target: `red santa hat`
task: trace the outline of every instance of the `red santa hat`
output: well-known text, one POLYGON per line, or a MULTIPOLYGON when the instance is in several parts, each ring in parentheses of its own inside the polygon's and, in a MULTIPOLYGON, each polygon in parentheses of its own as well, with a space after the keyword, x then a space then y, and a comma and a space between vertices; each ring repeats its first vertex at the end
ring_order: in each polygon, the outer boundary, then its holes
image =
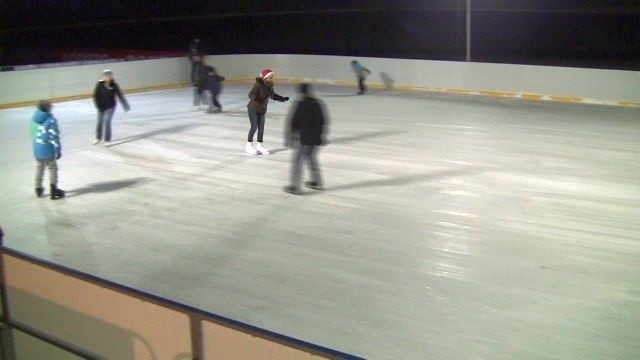
POLYGON ((266 79, 274 75, 273 71, 269 69, 265 69, 261 71, 259 75, 260 75, 261 78, 266 79))

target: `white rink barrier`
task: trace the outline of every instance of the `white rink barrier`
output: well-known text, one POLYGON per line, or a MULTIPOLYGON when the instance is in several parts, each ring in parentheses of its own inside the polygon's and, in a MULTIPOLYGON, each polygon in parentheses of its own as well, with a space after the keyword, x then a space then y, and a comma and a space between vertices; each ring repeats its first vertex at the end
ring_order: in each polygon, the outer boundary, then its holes
MULTIPOLYGON (((367 81, 368 87, 393 89, 403 91, 421 91, 516 98, 521 99, 635 107, 640 109, 640 71, 630 71, 483 63, 397 59, 307 55, 210 55, 205 57, 206 63, 215 66, 220 74, 228 78, 228 83, 253 81, 261 69, 269 68, 274 71, 279 82, 293 82, 306 81, 356 87, 355 77, 350 68, 350 61, 356 59, 372 72, 367 81)), ((86 65, 81 66, 4 72, 0 72, 0 108, 30 105, 39 99, 46 98, 56 101, 89 97, 98 78, 105 67, 114 71, 116 79, 127 92, 153 90, 189 85, 190 68, 188 58, 175 58, 86 65)))

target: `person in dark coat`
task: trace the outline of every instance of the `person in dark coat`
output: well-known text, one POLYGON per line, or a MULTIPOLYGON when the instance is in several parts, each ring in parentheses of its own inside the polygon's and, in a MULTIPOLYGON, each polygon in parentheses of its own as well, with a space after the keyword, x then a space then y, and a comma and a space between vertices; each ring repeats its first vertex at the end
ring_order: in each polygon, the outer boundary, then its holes
POLYGON ((113 72, 110 70, 104 70, 102 74, 102 79, 96 85, 93 95, 94 103, 98 111, 98 115, 96 131, 96 138, 93 144, 95 145, 104 140, 106 146, 112 140, 112 130, 111 123, 116 107, 116 95, 127 113, 131 109, 119 86, 113 77, 113 72))
POLYGON ((291 184, 285 187, 285 192, 296 194, 300 194, 300 186, 302 170, 302 163, 306 160, 309 165, 311 173, 311 181, 307 182, 306 186, 313 189, 323 190, 319 165, 316 157, 318 146, 326 144, 325 136, 325 129, 328 123, 326 111, 321 101, 311 95, 311 84, 303 83, 299 85, 299 91, 302 97, 295 106, 290 117, 285 133, 285 146, 290 146, 295 147, 291 177, 291 184))
POLYGON ((221 92, 222 88, 222 83, 225 79, 225 78, 217 74, 216 69, 211 66, 205 66, 206 75, 203 82, 203 91, 207 99, 208 107, 207 113, 221 112, 222 108, 218 98, 221 92))
POLYGON ((52 105, 48 100, 42 100, 38 102, 37 109, 33 116, 30 129, 31 136, 33 147, 33 153, 37 163, 35 181, 35 192, 37 197, 41 197, 44 193, 43 182, 45 168, 49 168, 50 196, 52 200, 64 197, 66 193, 57 187, 58 179, 58 170, 57 161, 61 158, 62 154, 59 129, 56 120, 51 113, 52 105))
POLYGON ((277 94, 273 88, 273 71, 269 69, 265 69, 260 72, 253 87, 249 93, 250 100, 247 106, 249 118, 251 126, 248 135, 245 151, 249 154, 255 155, 257 154, 264 155, 268 155, 269 151, 263 147, 263 138, 264 132, 265 116, 267 109, 268 100, 272 99, 276 101, 285 102, 289 100, 289 97, 284 97, 277 94), (257 144, 253 146, 253 139, 257 129, 257 144))
POLYGON ((203 58, 200 54, 190 54, 191 62, 191 82, 193 89, 193 111, 197 111, 200 110, 200 105, 204 103, 203 83, 206 75, 205 64, 203 58))

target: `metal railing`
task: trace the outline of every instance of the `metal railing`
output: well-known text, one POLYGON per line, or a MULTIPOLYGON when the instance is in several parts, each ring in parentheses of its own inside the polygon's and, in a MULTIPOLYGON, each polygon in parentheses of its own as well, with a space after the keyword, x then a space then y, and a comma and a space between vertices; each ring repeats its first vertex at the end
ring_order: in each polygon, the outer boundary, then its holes
POLYGON ((208 312, 131 288, 45 260, 5 247, 0 234, 0 295, 2 303, 2 321, 4 325, 1 332, 2 338, 1 359, 15 360, 15 348, 12 330, 19 331, 54 346, 67 352, 86 359, 106 359, 106 358, 76 344, 66 341, 24 322, 11 318, 11 293, 7 279, 7 266, 6 259, 16 259, 49 271, 117 292, 122 295, 157 305, 165 309, 186 315, 190 323, 191 356, 193 360, 205 360, 203 340, 203 323, 210 323, 259 338, 268 342, 302 351, 312 355, 332 359, 338 359, 359 360, 363 358, 307 342, 208 312))

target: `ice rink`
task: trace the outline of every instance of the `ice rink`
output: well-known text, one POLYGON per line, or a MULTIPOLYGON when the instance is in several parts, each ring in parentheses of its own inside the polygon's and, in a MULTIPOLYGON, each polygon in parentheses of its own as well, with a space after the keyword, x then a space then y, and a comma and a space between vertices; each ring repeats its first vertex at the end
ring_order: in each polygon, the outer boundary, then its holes
POLYGON ((640 359, 640 113, 638 109, 425 93, 378 91, 355 97, 355 89, 322 85, 315 88, 330 114, 329 141, 318 155, 327 189, 322 192, 306 189, 301 197, 281 191, 288 182, 292 150, 283 148, 283 129, 296 92, 293 85, 276 85, 277 93, 293 98, 289 103, 270 102, 266 122, 265 146, 274 153, 263 157, 243 154, 249 123, 245 109, 251 84, 227 86, 221 98, 225 113, 191 112, 191 88, 126 95, 133 110, 125 114, 119 105, 114 120, 113 146, 92 145, 97 114, 90 99, 54 104, 53 112, 60 122, 63 149, 59 186, 69 193, 65 200, 36 199, 33 182, 35 170, 28 130, 34 107, 0 110, 1 220, 7 246, 121 284, 306 341, 373 359, 640 359))

